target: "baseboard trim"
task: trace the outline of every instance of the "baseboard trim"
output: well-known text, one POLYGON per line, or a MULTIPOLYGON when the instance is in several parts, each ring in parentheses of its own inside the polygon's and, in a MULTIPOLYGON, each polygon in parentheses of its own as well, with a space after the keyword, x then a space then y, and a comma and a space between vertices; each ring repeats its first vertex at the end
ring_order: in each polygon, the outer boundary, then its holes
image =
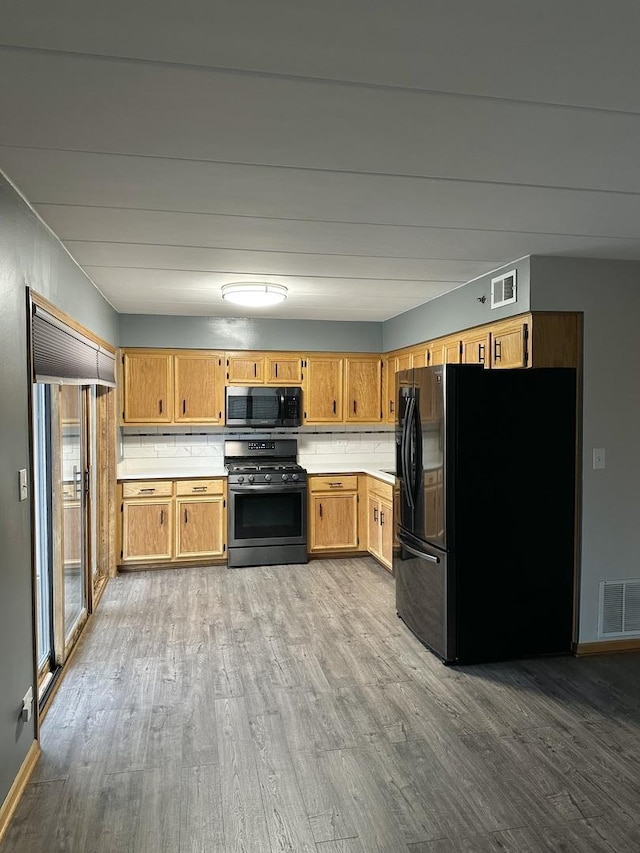
POLYGON ((640 638, 628 639, 603 641, 586 643, 578 643, 574 649, 574 654, 579 657, 583 656, 607 654, 627 652, 640 650, 640 638))
POLYGON ((1 842, 27 785, 36 766, 41 750, 38 741, 34 740, 6 797, 0 808, 0 842, 1 842))

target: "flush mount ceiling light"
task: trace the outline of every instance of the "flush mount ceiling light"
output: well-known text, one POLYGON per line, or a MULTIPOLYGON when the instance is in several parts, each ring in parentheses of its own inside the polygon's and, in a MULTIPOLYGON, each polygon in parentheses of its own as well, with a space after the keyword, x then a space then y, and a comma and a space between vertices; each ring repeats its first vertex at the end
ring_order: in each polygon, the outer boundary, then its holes
POLYGON ((255 282, 238 282, 222 285, 222 298, 235 304, 254 307, 261 307, 274 305, 284 301, 287 297, 287 289, 284 285, 255 282))

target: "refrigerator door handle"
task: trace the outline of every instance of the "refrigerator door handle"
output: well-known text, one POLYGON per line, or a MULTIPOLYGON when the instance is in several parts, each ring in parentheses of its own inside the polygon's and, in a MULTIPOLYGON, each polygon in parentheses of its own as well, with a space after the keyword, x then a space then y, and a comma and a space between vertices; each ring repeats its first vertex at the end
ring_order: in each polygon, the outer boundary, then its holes
POLYGON ((413 555, 431 562, 438 564, 440 563, 440 558, 417 550, 408 545, 404 540, 399 537, 399 541, 401 545, 401 547, 413 555))
POLYGON ((408 504, 411 510, 415 508, 413 483, 410 482, 410 453, 411 449, 410 442, 411 430, 415 405, 415 397, 410 397, 405 419, 403 439, 403 483, 408 504))

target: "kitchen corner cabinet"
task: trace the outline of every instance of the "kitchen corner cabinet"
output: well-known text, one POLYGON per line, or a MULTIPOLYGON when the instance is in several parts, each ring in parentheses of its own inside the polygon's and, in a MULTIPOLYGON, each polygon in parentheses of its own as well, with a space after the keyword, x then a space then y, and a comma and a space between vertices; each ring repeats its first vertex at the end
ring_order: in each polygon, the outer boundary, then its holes
POLYGON ((382 360, 377 356, 373 358, 346 357, 345 362, 345 421, 357 423, 379 423, 382 418, 382 402, 381 398, 382 382, 382 360))
POLYGON ((225 479, 214 479, 127 481, 120 485, 122 524, 120 534, 121 543, 119 564, 125 566, 132 564, 151 564, 166 565, 194 559, 212 561, 222 559, 226 552, 226 512, 225 479))
POLYGON ((358 519, 358 477, 353 475, 337 476, 312 476, 308 478, 308 528, 309 536, 308 549, 309 553, 338 553, 357 552, 359 548, 358 519))
POLYGON ((394 531, 394 515, 393 486, 372 477, 367 477, 367 544, 368 550, 386 569, 392 571, 394 531))
POLYGON ((306 362, 306 367, 303 391, 304 423, 309 424, 338 423, 343 422, 343 393, 344 359, 340 357, 309 356, 306 362))
POLYGON ((224 377, 222 353, 211 351, 198 351, 124 350, 122 356, 122 424, 183 424, 188 423, 223 424, 224 377))

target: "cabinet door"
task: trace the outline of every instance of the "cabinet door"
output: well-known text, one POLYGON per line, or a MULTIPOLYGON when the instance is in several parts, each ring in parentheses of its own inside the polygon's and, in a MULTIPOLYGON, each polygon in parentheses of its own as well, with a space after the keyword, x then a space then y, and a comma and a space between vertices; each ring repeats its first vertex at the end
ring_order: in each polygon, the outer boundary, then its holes
POLYGON ((300 386, 302 382, 302 365, 303 359, 299 356, 290 356, 275 355, 266 357, 266 383, 271 385, 294 386, 300 386))
POLYGON ((528 324, 520 320, 513 323, 507 323, 494 326, 492 330, 492 340, 491 365, 493 369, 526 367, 528 363, 527 343, 528 339, 528 324))
POLYGON ((459 337, 454 338, 448 338, 443 341, 443 360, 445 364, 454 363, 460 363, 461 357, 460 353, 461 349, 461 341, 459 337))
POLYGON ((380 500, 379 509, 380 533, 380 545, 379 556, 380 560, 388 569, 392 569, 393 553, 394 527, 393 503, 380 500))
POLYGON ((463 347, 462 352, 462 363, 469 364, 482 364, 488 367, 490 366, 490 359, 491 337, 489 331, 485 330, 464 335, 462 342, 463 347))
POLYGON ((176 518, 176 557, 180 558, 222 556, 224 552, 224 500, 221 496, 203 499, 176 499, 176 518))
POLYGON ((398 372, 409 369, 413 366, 412 359, 412 352, 405 352, 400 354, 394 358, 395 366, 395 372, 398 372))
POLYGON ((305 423, 332 423, 341 422, 343 418, 343 400, 342 396, 343 376, 343 358, 333 358, 309 357, 306 370, 304 392, 304 401, 305 423))
POLYGON ((387 423, 391 424, 395 423, 395 359, 383 358, 382 367, 382 392, 383 414, 383 420, 387 423))
POLYGON ((369 494, 367 498, 367 524, 368 542, 367 540, 368 551, 379 559, 381 555, 380 528, 380 501, 374 496, 369 494))
POLYGON ((122 562, 133 561, 145 561, 170 560, 172 555, 172 501, 155 499, 123 501, 122 562))
POLYGON ((442 340, 438 340, 431 342, 427 348, 427 361, 429 366, 435 366, 445 364, 444 355, 444 344, 442 340))
POLYGON ((181 423, 222 423, 224 383, 223 379, 222 358, 219 354, 205 355, 195 355, 186 354, 175 356, 174 363, 175 389, 175 421, 181 423))
POLYGON ((412 355, 412 367, 417 368, 427 366, 427 348, 421 348, 421 349, 414 351, 412 355))
POLYGON ((318 493, 310 495, 310 551, 354 551, 358 549, 358 529, 357 522, 358 514, 357 493, 345 493, 327 494, 318 493))
POLYGON ((380 358, 370 359, 346 358, 345 395, 346 400, 345 413, 345 421, 352 422, 380 423, 381 418, 381 362, 380 358))
POLYGON ((260 356, 240 356, 240 355, 227 356, 227 376, 228 384, 235 385, 259 385, 264 384, 264 358, 260 356))
POLYGON ((150 354, 142 353, 125 353, 123 357, 124 396, 123 419, 125 423, 168 423, 172 421, 173 414, 172 373, 172 356, 159 353, 150 354))

